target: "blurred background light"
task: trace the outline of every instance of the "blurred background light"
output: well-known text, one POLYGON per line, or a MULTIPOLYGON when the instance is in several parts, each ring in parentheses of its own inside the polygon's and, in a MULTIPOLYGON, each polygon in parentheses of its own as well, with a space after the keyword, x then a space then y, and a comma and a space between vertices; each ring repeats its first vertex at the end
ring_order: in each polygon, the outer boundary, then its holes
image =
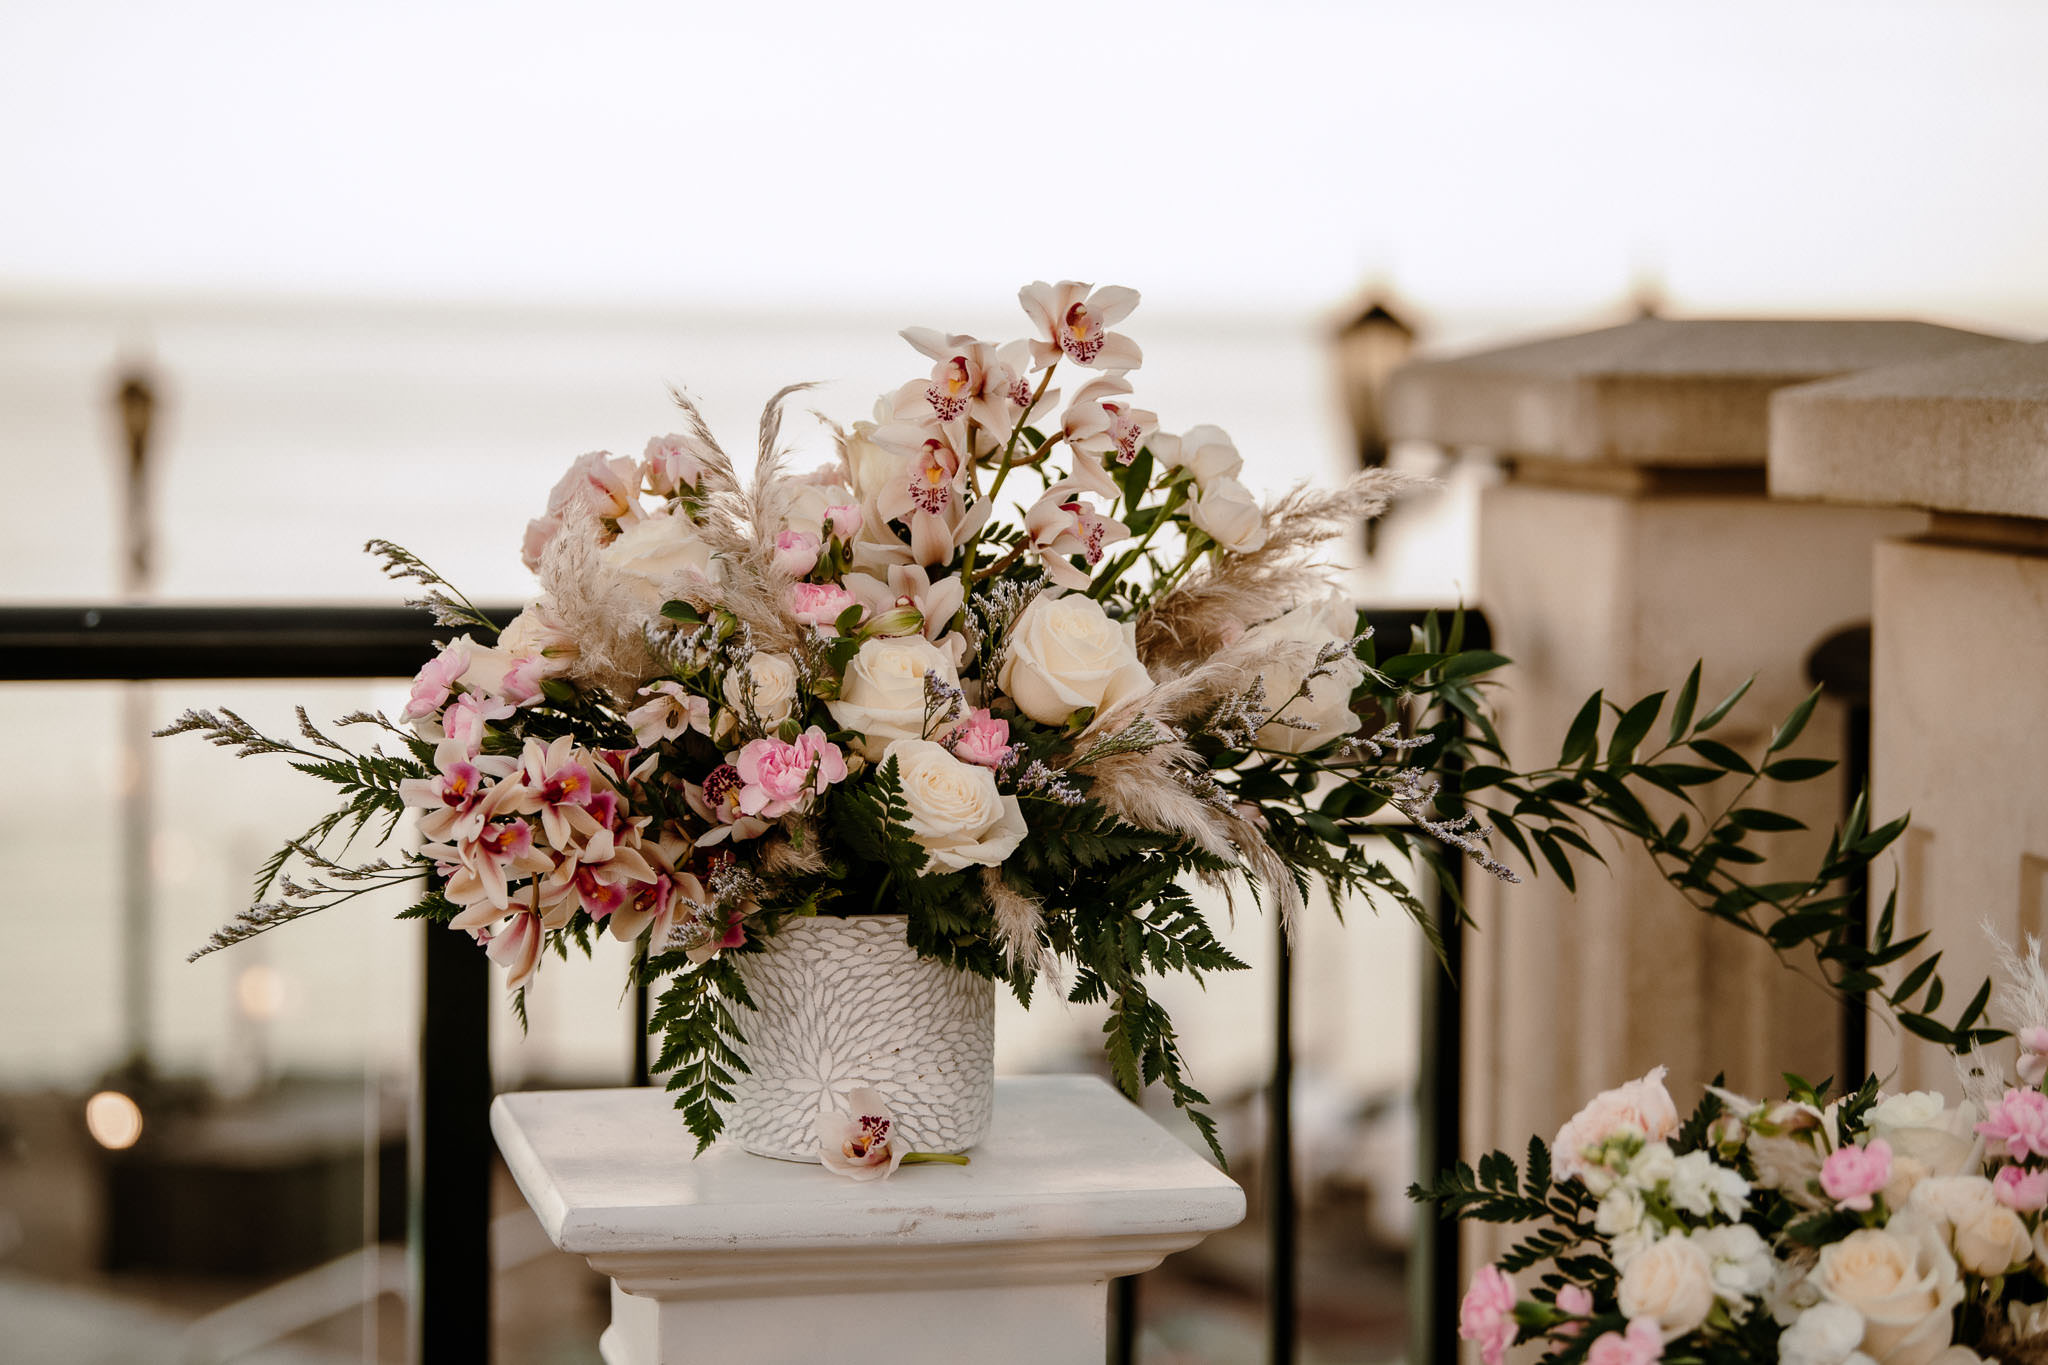
POLYGON ((139 1139, 143 1130, 143 1115, 137 1103, 127 1095, 116 1091, 99 1091, 87 1100, 84 1111, 88 1132, 101 1146, 110 1150, 124 1150, 133 1146, 139 1139))

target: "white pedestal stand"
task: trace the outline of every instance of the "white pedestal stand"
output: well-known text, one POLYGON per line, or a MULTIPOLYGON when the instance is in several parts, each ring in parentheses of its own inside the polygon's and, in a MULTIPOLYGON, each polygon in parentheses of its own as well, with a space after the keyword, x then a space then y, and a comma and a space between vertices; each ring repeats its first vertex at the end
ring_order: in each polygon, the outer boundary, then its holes
POLYGON ((776 1365, 837 1359, 886 1360, 892 1365, 1098 1364, 1105 1355, 1106 1280, 1140 1272, 1243 1218, 1245 1196, 1234 1183, 1097 1079, 1033 1076, 998 1081, 993 1133, 965 1166, 906 1166, 886 1181, 855 1183, 815 1166, 757 1158, 723 1142, 693 1162, 689 1135, 658 1088, 504 1094, 492 1106, 493 1131, 511 1170, 553 1242, 612 1279, 613 1321, 599 1343, 606 1365, 776 1365))

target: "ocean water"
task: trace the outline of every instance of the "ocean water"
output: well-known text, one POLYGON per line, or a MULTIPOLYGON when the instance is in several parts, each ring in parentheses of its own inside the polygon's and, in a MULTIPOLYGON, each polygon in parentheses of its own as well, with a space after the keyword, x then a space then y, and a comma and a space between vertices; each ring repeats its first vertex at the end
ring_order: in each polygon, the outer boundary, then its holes
MULTIPOLYGON (((667 389, 687 385, 735 452, 750 448, 760 401, 791 379, 827 380, 792 413, 788 431, 822 459, 829 446, 802 406, 845 422, 866 416, 875 395, 926 369, 893 330, 907 320, 998 336, 1013 326, 1006 316, 928 319, 525 315, 376 308, 0 304, 0 598, 10 602, 104 601, 117 592, 118 430, 110 397, 122 364, 146 363, 161 393, 152 479, 159 601, 397 601, 359 547, 373 535, 407 544, 478 599, 527 596, 532 586, 517 558, 520 531, 571 458, 593 448, 635 454, 649 437, 678 427, 667 389)), ((190 737, 151 746, 147 766, 155 810, 151 1041, 159 1064, 237 1088, 282 1069, 402 1075, 414 1044, 418 930, 389 920, 397 901, 361 901, 188 966, 183 954, 241 905, 256 862, 327 809, 324 787, 273 763, 237 760, 190 737)), ((82 1085, 120 1056, 119 792, 130 778, 115 685, 9 684, 0 698, 0 737, 14 779, 0 784, 0 908, 10 947, 0 958, 0 1086, 82 1085)), ((1137 397, 1172 429, 1213 421, 1235 436, 1255 490, 1343 476, 1351 460, 1327 335, 1305 324, 1252 319, 1134 326, 1147 352, 1137 397)), ((1353 909, 1342 926, 1321 906, 1305 923, 1296 1024, 1304 1068, 1361 1097, 1404 1084, 1415 1066, 1416 991, 1427 953, 1407 923, 1353 909)), ((605 943, 595 964, 550 962, 531 996, 531 1036, 501 1014, 495 1053, 502 1083, 542 1076, 625 1077, 632 1028, 621 1008, 621 947, 605 943)), ((1385 603, 1453 600, 1470 584, 1470 500, 1483 475, 1455 467, 1395 524, 1380 558, 1352 575, 1361 594, 1385 603)), ((1258 1083, 1270 1041, 1270 974, 1258 971, 1165 987, 1199 1083, 1219 1097, 1258 1083)), ((229 704, 267 727, 289 728, 295 701, 322 720, 362 706, 395 709, 402 685, 329 682, 154 685, 149 704, 158 724, 189 706, 229 704)), ((1007 1004, 999 1028, 999 1063, 1024 1070, 1068 1065, 1097 1046, 1099 1015, 1045 1000, 1027 1016, 1007 1004)), ((1271 958, 1271 925, 1245 903, 1234 917, 1215 905, 1227 941, 1256 968, 1271 958)))

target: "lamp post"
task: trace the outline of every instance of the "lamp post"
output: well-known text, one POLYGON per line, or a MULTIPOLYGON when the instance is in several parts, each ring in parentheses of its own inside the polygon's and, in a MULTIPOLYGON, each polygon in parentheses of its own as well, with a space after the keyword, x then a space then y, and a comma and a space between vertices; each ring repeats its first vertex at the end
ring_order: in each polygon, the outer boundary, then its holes
MULTIPOLYGON (((1390 377, 1411 356, 1417 336, 1412 326, 1396 315, 1383 296, 1374 293, 1363 310, 1338 330, 1337 349, 1340 378, 1361 469, 1377 468, 1387 463, 1388 447, 1384 424, 1383 400, 1390 377)), ((1373 554, 1377 543, 1377 522, 1368 522, 1365 529, 1365 552, 1373 554)))
MULTIPOLYGON (((153 932, 151 862, 153 837, 152 782, 149 741, 149 696, 146 683, 132 682, 123 685, 121 698, 122 790, 121 934, 123 1071, 138 1082, 146 1081, 150 1071, 150 1042, 153 1011, 152 956, 153 932)), ((144 369, 131 368, 123 374, 115 394, 125 450, 120 583, 122 597, 137 602, 148 594, 153 564, 147 468, 157 406, 156 390, 144 369)))

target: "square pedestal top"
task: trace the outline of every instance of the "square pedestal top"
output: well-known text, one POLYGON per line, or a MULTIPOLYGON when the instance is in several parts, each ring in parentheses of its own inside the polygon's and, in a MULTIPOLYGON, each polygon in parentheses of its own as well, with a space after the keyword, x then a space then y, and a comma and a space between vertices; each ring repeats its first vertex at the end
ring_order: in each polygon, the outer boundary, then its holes
POLYGON ((849 1250, 880 1245, 902 1248, 1146 1238, 1191 1242, 1241 1220, 1246 1203, 1238 1186, 1103 1082, 1092 1077, 1048 1076, 998 1079, 992 1131, 964 1167, 945 1164, 903 1166, 887 1180, 855 1182, 818 1166, 757 1157, 723 1141, 693 1160, 694 1142, 664 1091, 654 1088, 516 1093, 498 1096, 492 1108, 493 1132, 516 1180, 558 1248, 588 1257, 715 1252, 725 1248, 849 1250))

